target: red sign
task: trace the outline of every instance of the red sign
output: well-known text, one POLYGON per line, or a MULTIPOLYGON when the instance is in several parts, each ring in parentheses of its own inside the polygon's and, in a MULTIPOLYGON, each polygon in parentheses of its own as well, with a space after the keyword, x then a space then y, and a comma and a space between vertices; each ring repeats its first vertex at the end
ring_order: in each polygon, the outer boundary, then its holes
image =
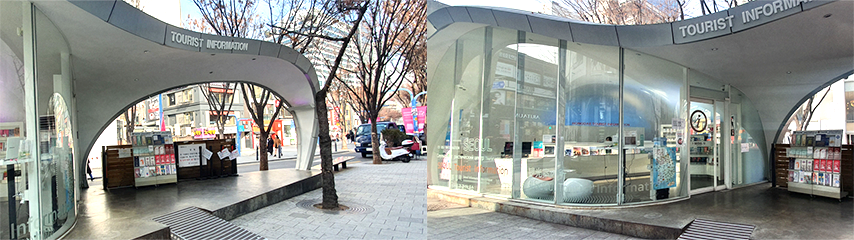
POLYGON ((219 88, 210 87, 209 90, 210 92, 215 93, 222 93, 233 94, 234 92, 234 90, 233 89, 229 89, 219 88))

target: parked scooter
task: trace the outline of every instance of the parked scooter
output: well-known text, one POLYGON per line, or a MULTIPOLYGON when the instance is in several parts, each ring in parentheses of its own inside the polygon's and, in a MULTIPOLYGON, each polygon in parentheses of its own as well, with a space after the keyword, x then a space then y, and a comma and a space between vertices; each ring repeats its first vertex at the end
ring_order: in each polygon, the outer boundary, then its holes
POLYGON ((387 147, 385 141, 380 140, 380 153, 382 160, 400 160, 405 163, 411 162, 412 155, 407 147, 387 147))

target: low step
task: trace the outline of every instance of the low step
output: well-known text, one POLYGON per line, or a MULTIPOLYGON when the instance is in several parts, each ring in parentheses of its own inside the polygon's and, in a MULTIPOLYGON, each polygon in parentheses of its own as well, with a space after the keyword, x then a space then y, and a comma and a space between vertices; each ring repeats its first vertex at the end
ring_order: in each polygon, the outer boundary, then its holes
POLYGON ((173 239, 189 240, 204 239, 240 239, 253 240, 264 239, 263 237, 232 224, 209 213, 201 209, 193 207, 189 207, 184 209, 152 219, 155 221, 169 226, 173 239))
POLYGON ((695 219, 688 227, 684 233, 680 235, 679 239, 691 240, 710 239, 749 239, 756 226, 750 225, 722 222, 699 219, 695 219))

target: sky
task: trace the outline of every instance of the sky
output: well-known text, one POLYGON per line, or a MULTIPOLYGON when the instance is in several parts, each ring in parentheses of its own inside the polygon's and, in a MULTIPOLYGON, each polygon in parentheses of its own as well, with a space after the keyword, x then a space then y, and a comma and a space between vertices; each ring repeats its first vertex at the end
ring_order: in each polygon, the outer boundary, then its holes
POLYGON ((521 10, 535 12, 541 12, 544 5, 550 5, 552 1, 542 0, 437 0, 439 2, 453 6, 461 5, 470 6, 486 6, 501 7, 521 10))
MULTIPOLYGON (((542 12, 544 8, 543 7, 547 5, 551 5, 552 0, 436 0, 439 2, 453 6, 488 6, 509 8, 533 12, 542 12)), ((701 16, 699 8, 699 0, 687 0, 686 9, 686 16, 701 16)), ((561 0, 557 0, 557 2, 561 2, 561 0)))

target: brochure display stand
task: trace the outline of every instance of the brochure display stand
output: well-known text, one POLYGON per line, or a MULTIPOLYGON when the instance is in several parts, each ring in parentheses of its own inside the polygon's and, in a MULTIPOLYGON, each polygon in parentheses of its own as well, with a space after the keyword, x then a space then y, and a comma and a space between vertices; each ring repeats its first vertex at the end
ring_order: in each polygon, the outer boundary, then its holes
POLYGON ((777 151, 777 164, 775 164, 780 181, 784 175, 786 183, 779 185, 787 187, 788 191, 840 199, 846 196, 851 192, 852 158, 852 145, 841 145, 843 130, 824 130, 822 131, 796 131, 792 136, 792 145, 786 145, 780 144, 776 145, 777 151))
POLYGON ((133 156, 135 187, 172 183, 177 182, 177 172, 175 156, 172 141, 172 137, 170 132, 152 132, 150 133, 134 133, 132 136, 133 151, 133 156))

